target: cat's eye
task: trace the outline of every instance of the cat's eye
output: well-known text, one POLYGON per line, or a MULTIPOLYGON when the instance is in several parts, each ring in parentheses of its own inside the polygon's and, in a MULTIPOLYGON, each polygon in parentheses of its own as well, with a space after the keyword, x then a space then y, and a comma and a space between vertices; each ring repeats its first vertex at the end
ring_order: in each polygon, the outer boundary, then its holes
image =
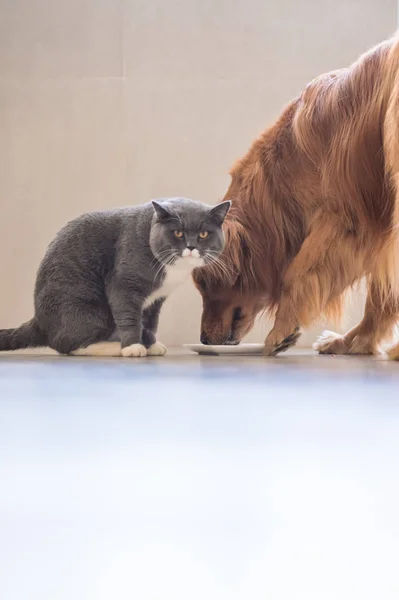
POLYGON ((200 232, 199 235, 200 239, 206 239, 208 237, 209 233, 210 232, 204 231, 202 232, 200 232))
POLYGON ((181 239, 183 236, 184 235, 182 231, 180 231, 176 230, 175 232, 174 230, 174 234, 176 238, 181 239))

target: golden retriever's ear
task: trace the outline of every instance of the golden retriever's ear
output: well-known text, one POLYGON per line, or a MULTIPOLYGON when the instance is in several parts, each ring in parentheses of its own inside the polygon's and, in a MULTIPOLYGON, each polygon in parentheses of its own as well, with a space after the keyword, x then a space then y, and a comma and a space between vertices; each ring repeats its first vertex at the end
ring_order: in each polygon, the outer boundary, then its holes
POLYGON ((244 255, 246 252, 247 246, 247 234, 245 228, 237 221, 233 219, 230 219, 224 223, 225 245, 225 249, 221 257, 227 266, 227 269, 230 275, 230 285, 233 286, 236 282, 240 274, 245 277, 245 273, 243 272, 244 260, 244 255))

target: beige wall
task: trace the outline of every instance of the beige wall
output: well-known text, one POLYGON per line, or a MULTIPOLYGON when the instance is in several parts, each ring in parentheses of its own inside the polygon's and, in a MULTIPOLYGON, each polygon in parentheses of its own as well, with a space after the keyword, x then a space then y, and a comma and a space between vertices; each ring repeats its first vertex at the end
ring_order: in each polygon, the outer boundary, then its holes
MULTIPOLYGON (((15 325, 31 316, 34 274, 48 242, 67 219, 85 211, 145 201, 160 195, 183 195, 212 202, 223 196, 228 183, 228 170, 233 161, 245 152, 253 137, 274 119, 282 107, 310 79, 321 72, 346 65, 361 52, 393 32, 395 25, 395 0, 0 0, 0 327, 15 325)), ((171 345, 198 339, 200 298, 189 284, 168 301, 161 320, 162 339, 171 345)), ((263 335, 264 324, 250 336, 254 340, 263 335)), ((351 318, 355 318, 360 306, 351 307, 351 318)))

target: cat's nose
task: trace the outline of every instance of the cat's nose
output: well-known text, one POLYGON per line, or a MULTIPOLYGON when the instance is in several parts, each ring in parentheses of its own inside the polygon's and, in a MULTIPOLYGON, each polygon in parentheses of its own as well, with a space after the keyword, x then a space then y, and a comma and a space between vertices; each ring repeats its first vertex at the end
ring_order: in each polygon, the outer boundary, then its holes
POLYGON ((191 251, 195 250, 195 246, 187 246, 187 249, 191 251))

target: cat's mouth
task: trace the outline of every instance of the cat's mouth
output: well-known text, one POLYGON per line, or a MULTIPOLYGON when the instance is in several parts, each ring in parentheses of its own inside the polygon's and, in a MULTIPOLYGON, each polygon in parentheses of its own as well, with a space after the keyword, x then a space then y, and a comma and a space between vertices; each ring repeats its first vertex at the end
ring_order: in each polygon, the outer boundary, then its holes
POLYGON ((177 252, 164 253, 158 256, 158 260, 166 267, 183 266, 191 266, 193 269, 204 266, 206 263, 204 259, 197 250, 193 251, 188 251, 184 250, 181 254, 177 252))
POLYGON ((181 257, 184 264, 192 266, 194 268, 204 266, 205 262, 197 248, 185 248, 182 253, 181 257))
POLYGON ((183 250, 182 255, 183 258, 193 258, 197 259, 201 258, 200 253, 197 248, 190 248, 188 247, 183 250))

